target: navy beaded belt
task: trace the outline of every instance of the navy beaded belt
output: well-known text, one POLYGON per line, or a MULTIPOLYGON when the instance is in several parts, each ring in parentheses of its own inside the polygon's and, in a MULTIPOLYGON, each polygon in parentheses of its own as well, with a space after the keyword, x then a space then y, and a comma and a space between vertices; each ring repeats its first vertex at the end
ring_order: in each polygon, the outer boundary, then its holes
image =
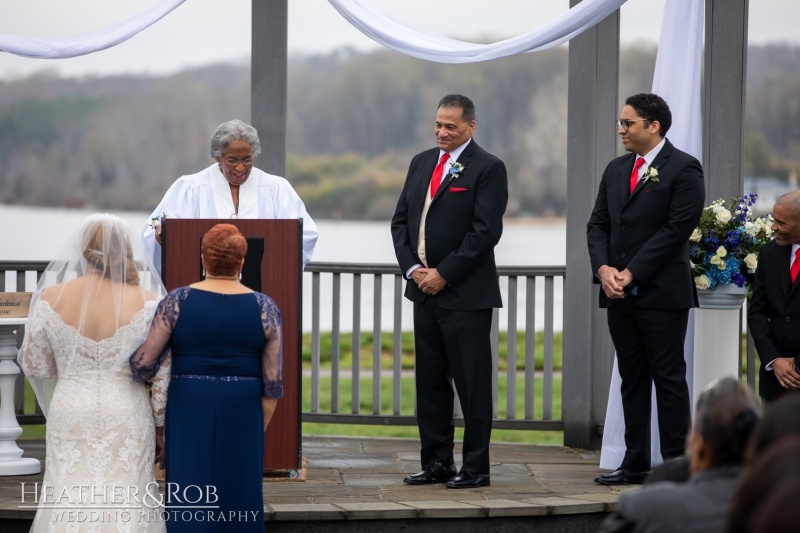
POLYGON ((260 381, 260 378, 248 376, 215 376, 207 375, 185 374, 171 374, 172 379, 178 378, 187 379, 197 379, 211 381, 222 381, 226 382, 237 381, 260 381))

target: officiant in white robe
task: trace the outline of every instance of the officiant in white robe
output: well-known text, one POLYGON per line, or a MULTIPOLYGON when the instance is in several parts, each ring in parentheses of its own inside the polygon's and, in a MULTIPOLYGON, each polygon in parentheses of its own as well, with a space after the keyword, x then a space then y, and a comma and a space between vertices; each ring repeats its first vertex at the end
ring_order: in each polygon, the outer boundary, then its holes
POLYGON ((160 228, 157 223, 161 218, 258 219, 303 219, 303 267, 311 260, 318 235, 316 225, 306 210, 303 202, 285 178, 269 174, 254 167, 254 160, 260 152, 260 145, 255 128, 239 120, 231 120, 220 125, 210 139, 210 152, 216 162, 198 173, 183 176, 173 183, 158 206, 154 210, 142 234, 143 246, 160 274, 161 268, 160 228))

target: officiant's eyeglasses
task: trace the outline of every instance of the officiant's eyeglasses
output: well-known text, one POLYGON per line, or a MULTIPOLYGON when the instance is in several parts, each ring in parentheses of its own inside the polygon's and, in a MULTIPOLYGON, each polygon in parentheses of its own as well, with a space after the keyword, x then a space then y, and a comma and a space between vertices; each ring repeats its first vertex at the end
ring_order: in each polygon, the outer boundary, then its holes
POLYGON ((225 158, 224 160, 226 164, 232 167, 236 167, 241 162, 245 167, 252 166, 254 162, 253 158, 248 157, 240 160, 233 158, 225 158))
POLYGON ((616 122, 617 126, 625 132, 627 132, 632 124, 637 121, 650 121, 650 119, 642 118, 637 119, 617 119, 616 122))

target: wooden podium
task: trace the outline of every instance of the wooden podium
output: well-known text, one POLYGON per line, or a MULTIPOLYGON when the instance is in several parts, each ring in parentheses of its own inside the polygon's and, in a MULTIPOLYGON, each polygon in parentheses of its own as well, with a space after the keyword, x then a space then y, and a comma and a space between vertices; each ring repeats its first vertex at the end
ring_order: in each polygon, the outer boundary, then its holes
MULTIPOLYGON (((255 274, 261 279, 261 288, 250 287, 271 297, 276 303, 282 314, 284 397, 279 401, 265 437, 264 470, 288 470, 301 468, 301 331, 302 273, 302 219, 265 220, 261 219, 164 219, 162 230, 162 280, 168 290, 198 282, 201 278, 200 246, 203 235, 216 224, 227 223, 235 225, 248 240, 263 241, 263 257, 255 274)), ((251 260, 250 271, 255 270, 251 260)), ((245 272, 249 268, 246 260, 245 272)))

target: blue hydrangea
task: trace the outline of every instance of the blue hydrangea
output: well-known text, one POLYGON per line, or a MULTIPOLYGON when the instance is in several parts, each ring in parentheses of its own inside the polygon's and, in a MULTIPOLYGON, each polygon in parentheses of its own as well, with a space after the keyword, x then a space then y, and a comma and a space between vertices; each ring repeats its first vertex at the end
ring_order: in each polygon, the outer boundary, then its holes
MULTIPOLYGON (((733 257, 728 256, 725 258, 726 268, 722 271, 714 265, 710 265, 705 274, 711 282, 710 288, 712 289, 721 284, 728 284, 735 281, 737 275, 743 277, 739 272, 740 261, 733 257)), ((714 254, 709 252, 705 262, 709 263, 714 254)))

